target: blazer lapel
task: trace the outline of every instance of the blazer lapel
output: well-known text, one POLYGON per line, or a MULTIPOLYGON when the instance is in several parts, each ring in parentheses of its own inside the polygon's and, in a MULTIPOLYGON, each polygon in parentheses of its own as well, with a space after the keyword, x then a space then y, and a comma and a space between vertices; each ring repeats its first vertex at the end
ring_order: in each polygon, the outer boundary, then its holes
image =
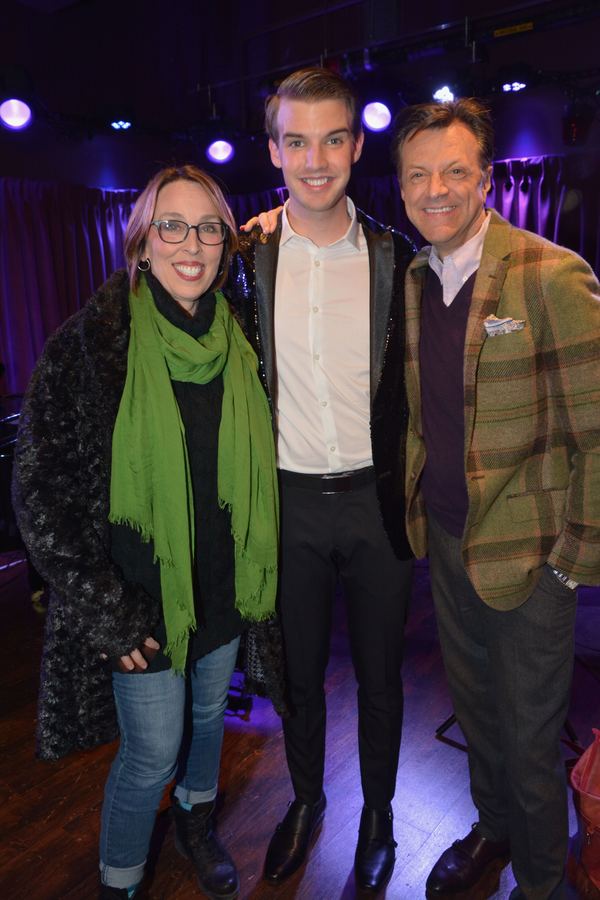
POLYGON ((405 356, 405 372, 407 393, 413 426, 418 433, 422 434, 421 411, 421 401, 419 355, 421 308, 422 298, 428 265, 429 253, 430 248, 428 247, 418 253, 407 269, 405 289, 406 341, 405 356))
POLYGON ((480 265, 475 279, 465 338, 464 370, 465 426, 466 447, 470 446, 472 431, 474 424, 476 378, 480 355, 487 336, 484 321, 488 316, 496 314, 510 262, 510 224, 492 210, 492 217, 485 240, 480 265))
POLYGON ((370 319, 370 393, 372 402, 381 378, 386 348, 386 338, 393 292, 394 264, 394 250, 393 239, 390 233, 375 234, 367 228, 363 228, 367 244, 369 261, 370 319))
POLYGON ((255 278, 258 321, 258 334, 261 347, 270 397, 275 400, 276 376, 275 378, 274 322, 275 281, 276 277, 279 243, 281 235, 281 226, 279 221, 277 228, 271 236, 261 234, 255 244, 255 278))

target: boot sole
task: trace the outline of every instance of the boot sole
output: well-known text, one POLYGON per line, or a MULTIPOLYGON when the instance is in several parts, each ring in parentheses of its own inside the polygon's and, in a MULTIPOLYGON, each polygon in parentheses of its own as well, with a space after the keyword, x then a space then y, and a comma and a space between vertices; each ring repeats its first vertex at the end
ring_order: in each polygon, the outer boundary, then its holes
POLYGON ((486 900, 498 891, 501 873, 511 860, 508 856, 490 862, 476 883, 472 886, 460 891, 442 891, 426 890, 426 900, 486 900))
MULTIPOLYGON (((204 894, 211 900, 235 900, 239 895, 240 888, 239 881, 234 891, 226 894, 221 893, 217 894, 209 890, 197 874, 197 879, 200 887, 204 894)), ((175 831, 174 838, 174 845, 181 856, 193 863, 193 861, 190 856, 185 850, 181 844, 175 831)))

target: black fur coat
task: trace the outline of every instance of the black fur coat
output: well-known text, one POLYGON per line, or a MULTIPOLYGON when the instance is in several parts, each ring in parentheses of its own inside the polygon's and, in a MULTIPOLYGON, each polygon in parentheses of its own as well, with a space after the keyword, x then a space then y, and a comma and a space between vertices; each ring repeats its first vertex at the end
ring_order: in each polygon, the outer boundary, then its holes
MULTIPOLYGON (((118 734, 109 665, 100 658, 123 656, 152 632, 160 617, 160 606, 138 585, 126 582, 110 556, 110 533, 108 521, 112 435, 125 380, 129 337, 128 280, 125 271, 116 272, 79 312, 66 321, 48 341, 32 377, 22 408, 14 465, 13 503, 21 534, 35 566, 51 587, 42 666, 37 735, 39 757, 51 759, 113 739, 118 734)), ((265 691, 282 712, 282 656, 278 629, 259 626, 254 634, 253 653, 258 647, 265 691)))

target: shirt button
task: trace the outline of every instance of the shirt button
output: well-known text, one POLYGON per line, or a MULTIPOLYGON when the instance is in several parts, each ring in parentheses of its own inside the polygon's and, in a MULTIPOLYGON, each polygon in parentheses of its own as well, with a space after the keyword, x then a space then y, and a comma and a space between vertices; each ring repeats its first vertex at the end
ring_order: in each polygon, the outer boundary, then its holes
POLYGON ((320 355, 319 353, 315 353, 313 358, 314 358, 315 362, 316 361, 320 360, 320 355))
POLYGON ((335 452, 336 448, 336 446, 334 445, 329 447, 331 452, 335 452))
POLYGON ((312 307, 312 311, 315 313, 317 313, 319 311, 319 307, 315 305, 315 306, 312 307))
POLYGON ((315 261, 315 267, 320 267, 320 262, 317 258, 315 261))
POLYGON ((323 400, 320 404, 322 407, 326 407, 327 405, 327 401, 323 400))

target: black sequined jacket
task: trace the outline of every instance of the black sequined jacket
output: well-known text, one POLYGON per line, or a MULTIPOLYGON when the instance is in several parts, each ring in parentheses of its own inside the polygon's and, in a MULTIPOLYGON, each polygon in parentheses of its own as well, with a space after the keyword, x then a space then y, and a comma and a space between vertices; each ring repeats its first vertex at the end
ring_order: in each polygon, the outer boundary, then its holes
MULTIPOLYGON (((109 663, 101 660, 101 653, 110 659, 127 653, 153 631, 160 618, 160 604, 138 584, 128 582, 110 557, 110 529, 108 521, 112 434, 125 381, 130 327, 127 272, 116 272, 78 313, 68 319, 49 340, 34 372, 23 405, 14 463, 13 502, 21 534, 37 569, 50 586, 38 714, 38 756, 51 759, 113 739, 118 734, 109 663)), ((261 657, 264 688, 281 712, 282 706, 282 653, 277 629, 261 627, 252 645, 261 657)))
MULTIPOLYGON (((357 209, 358 221, 364 232, 368 247, 370 274, 370 327, 371 439, 379 502, 384 525, 395 553, 401 559, 409 559, 412 555, 405 531, 405 447, 408 416, 403 371, 405 330, 404 323, 404 283, 406 270, 415 253, 414 245, 406 236, 391 228, 383 226, 357 209)), ((260 376, 271 403, 276 395, 276 374, 274 344, 274 312, 275 282, 281 226, 280 221, 276 230, 271 236, 264 235, 258 227, 251 234, 240 236, 240 251, 234 259, 230 287, 232 304, 245 323, 246 333, 258 355, 260 376)))

